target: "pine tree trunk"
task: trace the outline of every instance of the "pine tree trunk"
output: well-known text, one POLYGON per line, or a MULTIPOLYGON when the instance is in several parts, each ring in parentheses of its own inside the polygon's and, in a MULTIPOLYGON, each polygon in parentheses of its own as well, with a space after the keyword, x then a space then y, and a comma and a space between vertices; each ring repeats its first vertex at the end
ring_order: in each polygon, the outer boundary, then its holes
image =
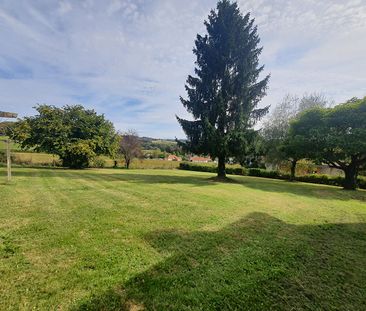
POLYGON ((219 156, 218 159, 218 166, 217 177, 220 178, 226 178, 225 163, 225 157, 223 156, 219 156))
POLYGON ((290 181, 294 181, 295 179, 295 174, 296 170, 297 160, 291 160, 291 170, 290 177, 290 181))
POLYGON ((357 176, 358 174, 356 166, 352 163, 351 164, 347 166, 344 170, 345 176, 343 187, 346 190, 356 190, 357 186, 357 176))

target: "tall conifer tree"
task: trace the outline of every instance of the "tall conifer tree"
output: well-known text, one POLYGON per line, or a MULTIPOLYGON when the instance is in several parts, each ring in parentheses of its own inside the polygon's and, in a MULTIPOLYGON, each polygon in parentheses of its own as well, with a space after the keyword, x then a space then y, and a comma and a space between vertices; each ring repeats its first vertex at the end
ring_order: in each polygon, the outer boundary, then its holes
POLYGON ((249 13, 243 16, 240 11, 236 2, 231 2, 227 0, 222 0, 218 2, 216 10, 212 10, 205 24, 208 33, 202 37, 198 33, 193 51, 196 56, 195 76, 189 75, 186 82, 187 99, 180 98, 182 103, 189 113, 193 114, 193 121, 177 118, 187 137, 187 141, 179 143, 191 152, 198 154, 207 154, 214 158, 218 158, 218 177, 222 178, 226 177, 225 164, 228 158, 237 155, 245 150, 247 135, 255 123, 268 112, 268 107, 257 109, 258 103, 265 94, 269 77, 267 75, 263 80, 258 81, 259 75, 263 69, 259 64, 258 58, 262 50, 258 45, 260 40, 254 22, 249 13))

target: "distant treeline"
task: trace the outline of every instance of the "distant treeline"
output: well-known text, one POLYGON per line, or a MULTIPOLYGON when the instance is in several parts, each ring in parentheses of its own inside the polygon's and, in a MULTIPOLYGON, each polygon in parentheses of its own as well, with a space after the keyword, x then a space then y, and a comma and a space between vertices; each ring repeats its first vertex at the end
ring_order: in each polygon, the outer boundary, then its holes
POLYGON ((182 151, 175 140, 171 139, 158 139, 147 137, 140 137, 141 146, 143 150, 159 150, 162 152, 170 153, 171 154, 182 154, 182 151))

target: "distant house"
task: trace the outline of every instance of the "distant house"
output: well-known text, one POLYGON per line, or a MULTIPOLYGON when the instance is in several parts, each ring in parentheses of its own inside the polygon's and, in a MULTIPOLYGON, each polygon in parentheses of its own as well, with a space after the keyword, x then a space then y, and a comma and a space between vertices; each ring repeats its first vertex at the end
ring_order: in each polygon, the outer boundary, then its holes
POLYGON ((201 157, 197 156, 193 156, 191 157, 190 158, 190 162, 206 163, 211 162, 211 159, 208 157, 201 157))
POLYGON ((182 161, 182 158, 175 155, 169 155, 167 158, 168 161, 182 161))

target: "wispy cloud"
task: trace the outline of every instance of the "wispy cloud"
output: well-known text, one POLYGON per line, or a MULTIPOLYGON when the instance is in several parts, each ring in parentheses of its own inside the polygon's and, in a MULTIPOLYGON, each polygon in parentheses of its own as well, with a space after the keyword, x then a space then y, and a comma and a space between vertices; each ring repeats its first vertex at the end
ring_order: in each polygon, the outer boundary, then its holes
MULTIPOLYGON (((194 64, 192 49, 195 35, 204 31, 203 22, 209 11, 216 3, 212 0, 183 1, 175 0, 47 1, 5 0, 0 3, 0 38, 2 45, 0 52, 0 88, 3 109, 18 111, 22 115, 33 113, 32 107, 37 103, 46 103, 58 105, 80 103, 106 114, 121 131, 132 127, 142 135, 161 137, 184 136, 173 116, 186 114, 177 97, 184 94, 184 83, 187 75, 192 72, 194 64)), ((366 95, 366 63, 365 59, 366 49, 366 5, 364 1, 308 0, 244 0, 238 2, 244 13, 249 10, 256 19, 264 48, 261 60, 266 66, 265 71, 271 73, 270 89, 262 104, 275 104, 286 92, 301 93, 312 91, 320 91, 340 102, 350 97, 366 95)))

